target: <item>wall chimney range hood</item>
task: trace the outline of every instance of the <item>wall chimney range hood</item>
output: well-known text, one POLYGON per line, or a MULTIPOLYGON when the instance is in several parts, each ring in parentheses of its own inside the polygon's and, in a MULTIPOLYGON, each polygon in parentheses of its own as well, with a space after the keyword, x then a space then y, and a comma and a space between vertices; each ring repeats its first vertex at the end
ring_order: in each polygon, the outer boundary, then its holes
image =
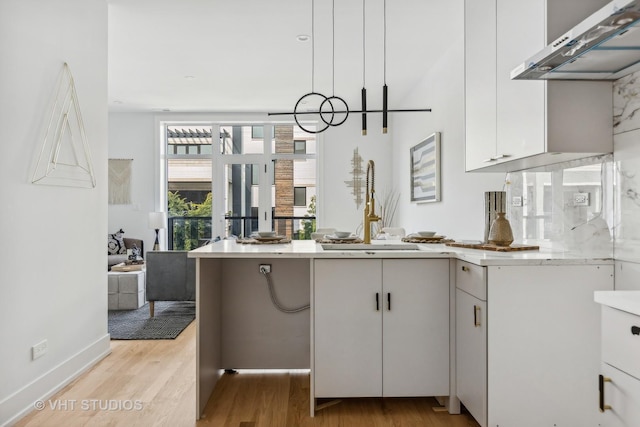
POLYGON ((614 0, 565 33, 542 50, 511 71, 511 79, 536 80, 615 80, 640 69, 640 0, 614 0))

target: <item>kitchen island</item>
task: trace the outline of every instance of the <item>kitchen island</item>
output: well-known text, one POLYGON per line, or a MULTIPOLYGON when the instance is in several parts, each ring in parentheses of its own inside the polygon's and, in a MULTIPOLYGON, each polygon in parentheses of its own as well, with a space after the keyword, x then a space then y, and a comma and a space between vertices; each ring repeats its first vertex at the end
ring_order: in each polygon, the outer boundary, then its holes
MULTIPOLYGON (((539 302, 541 292, 558 305, 573 299, 568 293, 548 288, 556 282, 561 284, 572 276, 584 285, 585 292, 613 287, 613 261, 609 259, 586 259, 574 254, 543 251, 501 253, 448 247, 441 244, 420 244, 413 250, 350 250, 348 243, 340 250, 326 250, 315 241, 295 241, 285 244, 240 244, 232 240, 223 240, 190 252, 188 256, 196 258, 197 278, 197 417, 201 414, 223 369, 264 368, 311 369, 310 393, 311 411, 313 416, 317 397, 330 397, 423 395, 444 396, 450 412, 455 413, 459 410, 456 388, 456 281, 458 262, 465 262, 479 267, 488 278, 499 278, 495 296, 496 304, 488 303, 501 323, 513 323, 510 317, 520 310, 532 336, 538 319, 526 317, 526 303, 517 294, 524 289, 532 290, 525 295, 539 302), (422 365, 434 367, 415 377, 428 379, 392 385, 388 371, 395 372, 393 365, 379 367, 376 374, 369 367, 358 374, 354 361, 361 360, 363 366, 376 366, 396 354, 410 355, 415 351, 417 358, 396 362, 409 365, 423 359, 422 365), (287 306, 310 304, 310 310, 291 314, 279 313, 271 304, 264 274, 259 273, 260 265, 270 265, 277 297, 287 306), (506 296, 525 306, 501 310, 501 305, 508 306, 498 293, 511 279, 519 292, 506 296), (405 301, 408 306, 412 299, 418 303, 399 324, 408 326, 399 328, 391 322, 405 301), (372 359, 365 359, 357 350, 361 345, 379 348, 372 359), (400 329, 395 336, 384 335, 384 343, 397 342, 393 348, 383 347, 381 334, 400 329), (364 286, 362 298, 351 299, 358 286, 364 286), (436 344, 430 347, 418 339, 423 334, 436 344), (373 379, 371 384, 365 385, 361 375, 368 372, 373 379), (348 336, 357 330, 361 332, 349 345, 348 336), (428 302, 429 310, 418 308, 428 302), (363 318, 356 313, 364 307, 363 318), (360 329, 348 329, 353 325, 360 325, 360 329), (337 374, 331 377, 333 365, 337 374), (345 382, 345 373, 352 376, 345 382), (411 285, 404 290, 397 287, 411 285), (415 328, 423 328, 418 335, 415 328)), ((578 344, 573 340, 571 351, 583 352, 586 345, 596 358, 600 348, 593 349, 592 339, 578 344)), ((538 305, 534 310, 547 319, 543 324, 553 330, 554 313, 538 305)), ((535 365, 535 360, 513 361, 512 366, 535 365)), ((504 348, 502 361, 514 349, 504 348)), ((536 340, 529 337, 523 349, 536 340)), ((373 242, 372 249, 386 242, 373 242)), ((493 281, 489 280, 489 289, 494 289, 493 281)), ((528 369, 534 376, 537 369, 528 369)))

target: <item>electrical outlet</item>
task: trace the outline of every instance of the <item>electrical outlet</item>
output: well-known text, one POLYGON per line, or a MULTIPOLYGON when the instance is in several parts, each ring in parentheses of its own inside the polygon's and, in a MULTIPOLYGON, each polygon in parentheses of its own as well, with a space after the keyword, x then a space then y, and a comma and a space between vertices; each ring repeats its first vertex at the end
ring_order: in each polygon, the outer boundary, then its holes
POLYGON ((48 344, 47 340, 43 340, 32 347, 32 360, 34 360, 42 356, 47 353, 48 349, 48 344))
POLYGON ((262 274, 271 273, 271 265, 269 264, 260 264, 259 267, 259 272, 262 274))
POLYGON ((521 196, 513 196, 512 199, 512 206, 515 207, 522 207, 523 205, 521 196))
POLYGON ((589 193, 574 193, 573 196, 573 202, 574 206, 589 206, 589 193))

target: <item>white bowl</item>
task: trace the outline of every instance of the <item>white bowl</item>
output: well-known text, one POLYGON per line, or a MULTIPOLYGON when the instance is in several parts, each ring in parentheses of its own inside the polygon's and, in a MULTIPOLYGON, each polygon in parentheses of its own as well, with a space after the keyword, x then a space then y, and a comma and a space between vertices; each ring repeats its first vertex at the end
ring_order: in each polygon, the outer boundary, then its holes
POLYGON ((265 237, 273 237, 276 235, 275 231, 261 231, 257 233, 259 236, 264 238, 265 237))
POLYGON ((417 234, 421 237, 431 237, 435 236, 436 232, 432 231, 418 231, 417 234))
POLYGON ((351 232, 340 231, 336 231, 333 233, 336 237, 341 238, 346 238, 351 236, 351 232))

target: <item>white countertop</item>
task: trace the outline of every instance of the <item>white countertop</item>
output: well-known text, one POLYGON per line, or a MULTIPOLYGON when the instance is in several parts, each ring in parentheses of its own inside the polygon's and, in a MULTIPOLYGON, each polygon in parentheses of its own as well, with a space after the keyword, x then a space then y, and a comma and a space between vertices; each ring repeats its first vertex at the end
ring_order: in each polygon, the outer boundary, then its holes
POLYGON ((595 302, 614 308, 640 316, 640 291, 633 291, 594 291, 594 298, 595 302))
MULTIPOLYGON (((281 244, 240 244, 232 240, 223 240, 202 247, 189 252, 189 257, 196 258, 273 258, 277 257, 314 259, 319 258, 454 258, 466 261, 477 265, 487 266, 492 265, 562 265, 591 264, 613 264, 613 258, 586 258, 579 254, 568 252, 556 252, 544 249, 529 251, 501 252, 450 247, 443 244, 418 244, 419 250, 408 251, 400 250, 383 250, 363 251, 349 250, 349 244, 344 245, 344 250, 324 250, 321 245, 311 240, 295 240, 289 243, 281 244)), ((396 241, 382 241, 371 242, 375 244, 397 244, 402 242, 396 241)))

